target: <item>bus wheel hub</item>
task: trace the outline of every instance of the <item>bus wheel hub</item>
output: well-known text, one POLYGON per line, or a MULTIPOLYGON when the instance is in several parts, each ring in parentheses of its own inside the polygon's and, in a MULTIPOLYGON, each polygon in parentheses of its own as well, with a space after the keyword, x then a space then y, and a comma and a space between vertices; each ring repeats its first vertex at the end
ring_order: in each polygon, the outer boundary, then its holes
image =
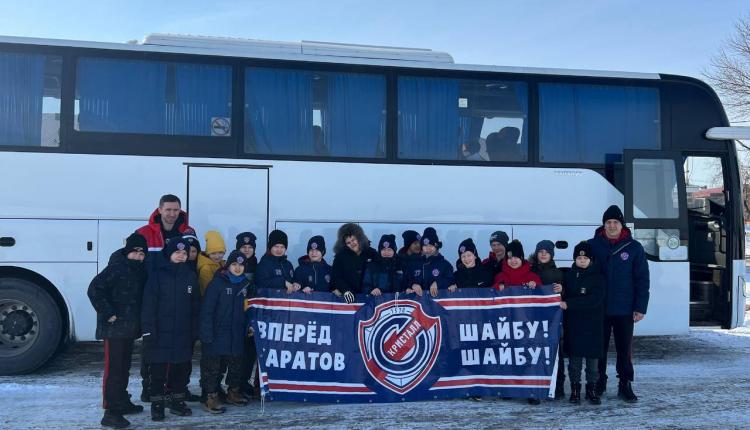
POLYGON ((24 303, 14 300, 10 300, 0 303, 0 343, 4 344, 7 346, 23 344, 27 343, 33 340, 38 332, 38 327, 39 323, 33 310, 24 303))

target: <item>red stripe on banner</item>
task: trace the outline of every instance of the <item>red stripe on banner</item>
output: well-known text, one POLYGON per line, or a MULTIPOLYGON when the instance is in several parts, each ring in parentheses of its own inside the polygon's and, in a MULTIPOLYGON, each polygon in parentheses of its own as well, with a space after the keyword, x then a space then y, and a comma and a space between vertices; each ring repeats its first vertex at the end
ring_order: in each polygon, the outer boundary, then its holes
POLYGON ((491 299, 474 300, 470 299, 454 299, 436 300, 442 307, 450 306, 474 306, 478 307, 508 304, 542 304, 557 303, 561 301, 559 294, 554 296, 542 297, 511 297, 491 299))
POLYGON ((106 399, 106 387, 109 374, 110 360, 109 347, 109 343, 108 339, 104 339, 104 371, 102 385, 102 407, 107 410, 108 406, 106 399))
POLYGON ((281 299, 276 299, 258 298, 256 299, 251 299, 247 300, 247 306, 249 307, 255 304, 259 305, 295 308, 316 309, 327 310, 350 311, 355 312, 362 306, 358 304, 330 303, 312 302, 299 302, 281 299))
POLYGON ((437 381, 432 387, 439 387, 460 386, 477 384, 492 385, 532 385, 542 387, 546 387, 550 385, 551 381, 550 379, 533 380, 521 379, 506 379, 484 378, 474 378, 470 379, 451 380, 437 381))
POLYGON ((279 389, 302 391, 319 391, 340 392, 363 393, 369 393, 373 392, 369 388, 365 387, 337 386, 311 385, 276 383, 271 382, 269 385, 270 390, 279 389))

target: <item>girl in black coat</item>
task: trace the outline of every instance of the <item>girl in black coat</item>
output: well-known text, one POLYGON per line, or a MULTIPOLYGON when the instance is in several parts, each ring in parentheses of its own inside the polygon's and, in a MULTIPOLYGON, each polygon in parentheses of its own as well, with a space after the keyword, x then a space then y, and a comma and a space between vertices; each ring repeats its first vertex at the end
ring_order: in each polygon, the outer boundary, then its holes
POLYGON ((180 237, 168 241, 161 257, 150 274, 143 293, 142 324, 145 360, 149 364, 152 421, 160 421, 164 419, 165 400, 169 400, 170 413, 183 416, 191 415, 191 411, 184 402, 187 393, 194 340, 198 340, 198 327, 200 307, 200 292, 197 275, 186 264, 190 245, 187 240, 180 237), (170 392, 164 391, 167 386, 170 392))
POLYGON ((460 258, 456 265, 457 269, 454 275, 455 281, 458 288, 478 288, 491 287, 493 283, 493 273, 492 269, 486 266, 482 265, 479 259, 476 247, 472 239, 470 238, 463 241, 459 246, 458 253, 460 258))
POLYGON ((97 313, 96 339, 104 339, 105 360, 104 364, 103 397, 104 416, 101 422, 102 426, 120 427, 130 425, 123 415, 143 411, 143 407, 130 402, 127 388, 134 340, 140 336, 141 299, 147 273, 143 261, 148 250, 145 238, 136 232, 127 238, 125 247, 114 252, 110 258, 108 266, 92 280, 88 290, 88 296, 97 313))
POLYGON ((338 231, 336 243, 334 247, 335 256, 332 266, 331 281, 334 295, 343 296, 347 303, 352 303, 355 299, 354 294, 362 293, 362 283, 366 266, 376 255, 376 251, 370 247, 370 242, 361 227, 354 223, 348 223, 341 226, 338 231))
POLYGON ((592 259, 591 246, 586 242, 581 242, 574 249, 575 262, 565 278, 561 307, 565 310, 566 328, 565 345, 569 355, 569 374, 572 392, 569 400, 573 403, 580 403, 581 373, 584 357, 586 362, 586 398, 593 404, 600 404, 600 400, 595 388, 598 377, 598 359, 602 358, 603 352, 601 345, 603 344, 604 304, 606 281, 600 270, 592 259))

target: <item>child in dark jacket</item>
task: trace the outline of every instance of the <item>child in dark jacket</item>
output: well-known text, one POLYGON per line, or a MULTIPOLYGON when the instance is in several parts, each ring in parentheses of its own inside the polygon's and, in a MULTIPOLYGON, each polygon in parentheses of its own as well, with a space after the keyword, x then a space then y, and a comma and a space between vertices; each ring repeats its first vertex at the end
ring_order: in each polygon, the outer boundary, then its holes
MULTIPOLYGON (((561 293, 564 274, 561 270, 557 268, 554 260, 555 244, 549 240, 543 240, 537 243, 534 255, 530 259, 532 272, 536 273, 540 278, 543 285, 553 285, 553 291, 557 293, 561 293)), ((557 400, 563 399, 565 395, 564 388, 565 377, 564 364, 563 341, 561 337, 558 349, 558 369, 556 381, 555 398, 557 400)))
POLYGON ((255 254, 257 237, 251 232, 244 232, 236 235, 236 245, 235 249, 241 252, 245 258, 245 275, 250 281, 254 281, 254 277, 256 272, 258 261, 255 254))
POLYGON ((597 406, 601 402, 595 386, 598 379, 598 361, 603 355, 602 347, 604 336, 604 306, 606 279, 592 258, 591 244, 582 241, 574 249, 575 262, 566 276, 563 288, 563 301, 560 305, 565 312, 566 327, 565 344, 569 357, 569 375, 571 387, 570 403, 580 403, 581 374, 584 358, 586 363, 586 387, 585 398, 597 406))
POLYGON ((326 252, 325 239, 321 236, 314 236, 308 240, 307 249, 307 255, 300 257, 298 260, 299 265, 294 272, 294 284, 306 294, 310 294, 314 291, 319 292, 330 292, 331 267, 323 258, 326 252))
POLYGON ((255 278, 255 282, 258 289, 264 288, 285 289, 289 293, 299 290, 299 285, 295 286, 293 283, 294 270, 292 265, 288 260, 286 254, 286 250, 288 246, 288 237, 283 231, 277 230, 273 230, 269 235, 267 246, 267 251, 262 257, 257 267, 255 278))
POLYGON ((219 399, 218 392, 224 364, 228 368, 226 381, 229 388, 225 402, 242 407, 248 403, 240 389, 242 378, 242 364, 247 327, 244 309, 244 302, 247 297, 250 282, 245 276, 245 256, 236 250, 231 252, 226 261, 227 267, 216 273, 206 290, 203 300, 200 317, 200 337, 202 345, 201 370, 201 387, 206 392, 205 411, 216 414, 225 412, 219 399))
POLYGON ((399 260, 396 254, 396 243, 395 235, 391 234, 385 234, 381 236, 378 246, 378 252, 371 262, 367 264, 363 281, 363 288, 365 293, 375 296, 379 296, 384 293, 394 293, 402 291, 403 283, 403 271, 399 260))
POLYGON ((456 284, 458 288, 480 288, 491 287, 493 283, 493 274, 492 269, 481 264, 476 247, 472 239, 469 238, 460 243, 458 250, 459 258, 454 276, 456 284))
POLYGON ((197 275, 186 265, 190 244, 180 236, 168 241, 158 262, 150 273, 144 289, 141 319, 142 326, 145 361, 149 364, 151 407, 151 416, 153 421, 163 421, 165 402, 169 402, 170 413, 182 416, 191 415, 192 411, 186 405, 184 400, 187 393, 194 340, 198 340, 198 326, 200 306, 200 295, 197 275))
POLYGON ((523 248, 521 242, 517 240, 513 240, 508 246, 506 252, 506 258, 503 262, 503 266, 502 271, 495 276, 493 287, 502 291, 505 287, 516 286, 524 286, 532 288, 542 284, 542 282, 538 275, 532 272, 530 264, 525 260, 523 248))
POLYGON ((88 290, 88 296, 97 313, 96 339, 104 339, 105 357, 103 387, 103 406, 105 412, 100 424, 106 427, 123 428, 131 424, 122 415, 143 412, 143 406, 133 404, 127 392, 127 388, 132 357, 133 341, 140 336, 140 322, 142 294, 147 275, 146 268, 143 262, 148 250, 146 240, 141 234, 133 233, 126 240, 125 246, 112 254, 107 267, 92 280, 88 290))
POLYGON ((421 265, 416 267, 412 267, 410 272, 406 274, 408 287, 406 293, 415 292, 418 296, 422 296, 424 290, 428 290, 432 297, 437 297, 439 290, 444 290, 455 291, 456 287, 453 276, 453 266, 438 252, 442 245, 434 228, 428 226, 422 235, 422 252, 421 265))

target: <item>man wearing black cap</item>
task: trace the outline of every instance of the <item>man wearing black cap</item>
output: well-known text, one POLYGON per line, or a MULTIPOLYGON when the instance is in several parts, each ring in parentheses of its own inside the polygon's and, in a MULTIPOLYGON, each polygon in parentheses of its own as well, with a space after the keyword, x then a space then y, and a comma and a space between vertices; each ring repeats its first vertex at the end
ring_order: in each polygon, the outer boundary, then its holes
POLYGON ((491 250, 488 258, 482 261, 482 265, 483 265, 491 269, 493 276, 495 276, 502 271, 502 265, 506 255, 506 249, 508 246, 510 240, 508 235, 503 231, 495 231, 490 237, 490 242, 491 250))
POLYGON ((143 261, 147 250, 146 238, 134 232, 127 239, 124 247, 114 252, 110 258, 108 266, 92 280, 88 290, 88 296, 97 313, 96 339, 104 339, 105 358, 104 363, 103 398, 104 416, 101 422, 103 426, 121 428, 131 424, 122 415, 143 412, 143 406, 131 404, 127 390, 134 340, 140 336, 141 297, 147 276, 143 261))
POLYGON ((605 393, 607 380, 606 371, 606 359, 610 336, 614 334, 617 356, 616 367, 619 380, 618 389, 618 397, 628 402, 637 402, 637 397, 633 392, 631 384, 634 378, 632 359, 632 340, 634 325, 645 317, 649 299, 649 270, 645 252, 641 244, 632 238, 630 230, 624 226, 624 217, 619 207, 613 204, 603 213, 602 226, 597 229, 593 238, 589 239, 595 259, 599 264, 607 280, 607 289, 603 344, 604 358, 599 361, 599 380, 596 388, 599 395, 605 393))

